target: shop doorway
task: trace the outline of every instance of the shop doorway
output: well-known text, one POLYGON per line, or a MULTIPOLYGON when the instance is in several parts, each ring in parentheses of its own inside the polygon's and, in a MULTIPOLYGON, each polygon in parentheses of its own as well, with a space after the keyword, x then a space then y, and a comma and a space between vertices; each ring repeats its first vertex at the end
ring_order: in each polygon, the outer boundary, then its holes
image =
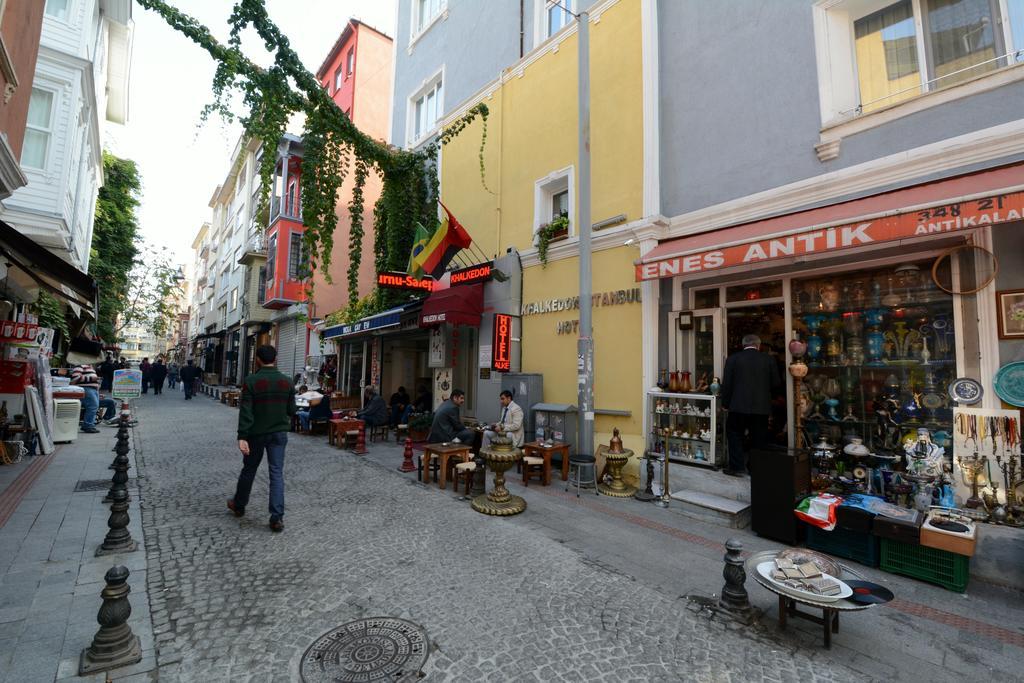
POLYGON ((777 365, 781 384, 773 397, 771 417, 769 423, 769 438, 773 445, 785 446, 788 440, 786 395, 785 390, 786 367, 785 363, 786 342, 785 306, 783 302, 748 305, 727 308, 725 318, 725 350, 726 356, 743 350, 743 338, 749 334, 757 335, 761 341, 761 351, 771 356, 777 365))

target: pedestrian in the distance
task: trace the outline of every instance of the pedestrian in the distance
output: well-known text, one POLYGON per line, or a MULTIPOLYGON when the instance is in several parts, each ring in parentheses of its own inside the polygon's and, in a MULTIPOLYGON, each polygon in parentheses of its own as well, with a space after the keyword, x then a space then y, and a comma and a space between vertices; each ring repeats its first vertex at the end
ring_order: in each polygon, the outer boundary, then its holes
POLYGON ((180 375, 183 387, 185 400, 190 400, 193 396, 195 388, 195 383, 199 375, 199 370, 190 358, 185 367, 181 368, 180 375))
POLYGON ((174 390, 178 381, 179 375, 179 367, 177 363, 172 362, 167 365, 167 372, 168 388, 174 390))
POLYGON ((750 442, 754 449, 768 447, 768 425, 772 407, 772 395, 781 388, 782 381, 776 362, 771 356, 760 351, 761 340, 757 335, 749 334, 742 338, 743 349, 731 355, 726 361, 720 393, 723 408, 727 410, 726 431, 728 446, 728 464, 723 473, 735 476, 747 475, 747 453, 744 447, 744 436, 749 432, 750 442))
POLYGON ((98 369, 101 380, 100 390, 110 392, 112 388, 113 377, 116 366, 111 354, 108 353, 98 369))
POLYGON ((141 394, 147 394, 151 379, 151 367, 148 357, 144 357, 139 367, 142 373, 142 383, 141 394))
POLYGON ((153 388, 154 394, 158 395, 162 394, 163 385, 167 375, 167 367, 159 356, 150 369, 150 377, 153 388))
POLYGON ((269 525, 272 531, 279 532, 283 530, 284 500, 284 486, 283 467, 288 433, 296 410, 294 386, 288 377, 276 369, 276 348, 265 344, 255 351, 257 371, 246 377, 242 384, 238 425, 238 446, 243 456, 243 467, 239 477, 234 497, 227 502, 228 507, 238 518, 245 513, 255 475, 266 451, 269 476, 269 525))

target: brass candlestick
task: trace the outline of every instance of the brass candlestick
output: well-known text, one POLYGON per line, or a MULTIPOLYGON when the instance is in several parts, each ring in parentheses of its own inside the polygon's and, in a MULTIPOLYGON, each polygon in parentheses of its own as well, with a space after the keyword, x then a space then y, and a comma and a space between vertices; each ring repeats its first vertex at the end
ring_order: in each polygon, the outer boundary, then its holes
POLYGON ((958 463, 961 468, 961 474, 964 484, 971 486, 971 495, 965 503, 965 507, 972 509, 984 507, 984 502, 978 493, 979 483, 979 479, 988 460, 987 456, 979 456, 976 451, 970 458, 958 457, 958 463))

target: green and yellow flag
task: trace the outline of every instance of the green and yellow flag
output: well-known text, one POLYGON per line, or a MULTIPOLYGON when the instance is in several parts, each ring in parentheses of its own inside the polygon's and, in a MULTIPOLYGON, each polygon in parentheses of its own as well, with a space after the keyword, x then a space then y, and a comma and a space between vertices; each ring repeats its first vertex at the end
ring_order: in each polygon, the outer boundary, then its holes
POLYGON ((406 272, 417 278, 422 277, 423 273, 422 264, 417 257, 426 247, 430 240, 430 234, 423 225, 417 222, 416 227, 413 244, 408 263, 406 272))

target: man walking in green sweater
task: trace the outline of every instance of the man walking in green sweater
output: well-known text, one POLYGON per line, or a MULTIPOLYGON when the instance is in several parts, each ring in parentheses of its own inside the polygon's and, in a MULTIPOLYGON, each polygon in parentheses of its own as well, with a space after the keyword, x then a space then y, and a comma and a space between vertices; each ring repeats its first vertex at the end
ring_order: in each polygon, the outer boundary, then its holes
POLYGON ((269 527, 276 532, 283 531, 284 497, 283 465, 288 432, 296 409, 294 388, 290 379, 276 369, 276 351, 274 346, 264 345, 255 351, 257 371, 245 378, 242 386, 238 426, 238 445, 243 457, 243 466, 234 496, 226 505, 238 517, 244 515, 256 473, 266 450, 269 473, 269 527))

